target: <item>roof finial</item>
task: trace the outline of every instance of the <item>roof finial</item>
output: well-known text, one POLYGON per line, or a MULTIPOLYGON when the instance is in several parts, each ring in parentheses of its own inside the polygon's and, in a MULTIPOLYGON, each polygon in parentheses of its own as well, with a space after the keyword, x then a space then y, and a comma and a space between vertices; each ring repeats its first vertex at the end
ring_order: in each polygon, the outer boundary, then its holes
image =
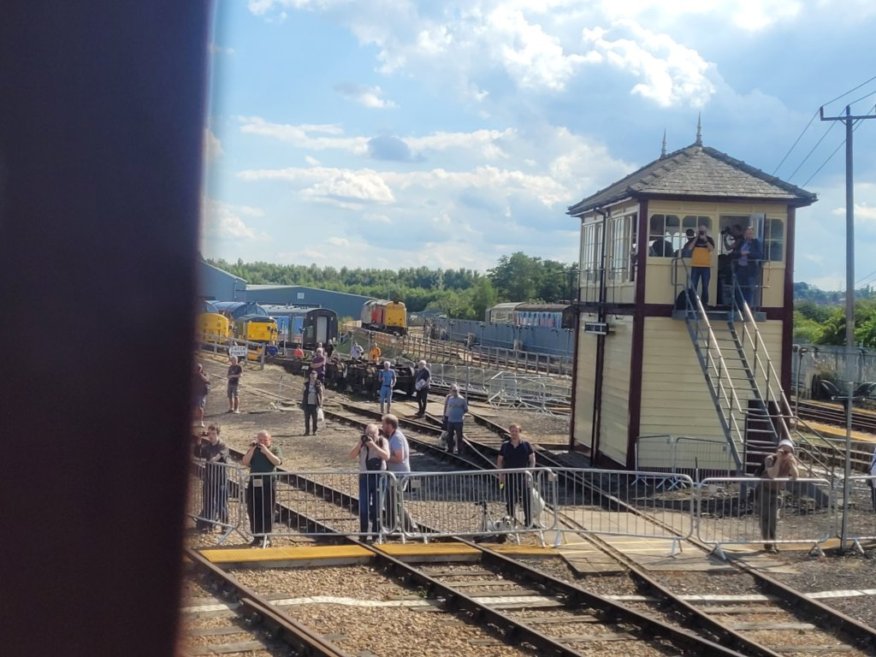
POLYGON ((696 140, 695 145, 702 146, 702 132, 701 117, 701 113, 698 113, 698 120, 697 127, 696 140))
POLYGON ((666 130, 664 129, 663 137, 662 142, 661 153, 660 158, 662 159, 666 157, 667 153, 667 149, 666 130))

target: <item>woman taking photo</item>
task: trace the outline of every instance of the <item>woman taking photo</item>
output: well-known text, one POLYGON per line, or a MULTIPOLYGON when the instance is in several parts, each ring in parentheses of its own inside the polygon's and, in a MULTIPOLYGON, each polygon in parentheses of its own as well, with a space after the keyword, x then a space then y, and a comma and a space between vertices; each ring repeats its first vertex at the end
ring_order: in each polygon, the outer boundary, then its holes
POLYGON ((363 538, 374 540, 378 537, 380 529, 379 516, 380 507, 379 482, 380 477, 377 473, 386 470, 386 462, 390 457, 387 440, 381 435, 377 424, 369 424, 354 446, 350 453, 350 458, 359 460, 360 471, 359 480, 359 509, 360 531, 364 536, 369 532, 369 519, 372 534, 363 538))

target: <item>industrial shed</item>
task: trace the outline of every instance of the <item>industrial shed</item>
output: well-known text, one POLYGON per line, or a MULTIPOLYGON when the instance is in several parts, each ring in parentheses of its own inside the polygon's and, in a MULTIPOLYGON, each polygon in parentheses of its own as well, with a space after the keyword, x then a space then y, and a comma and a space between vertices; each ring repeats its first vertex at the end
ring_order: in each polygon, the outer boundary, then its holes
POLYGON ((371 297, 303 286, 273 285, 248 285, 246 288, 247 300, 262 304, 283 305, 303 307, 319 307, 334 310, 340 320, 346 318, 359 319, 363 305, 371 297))
POLYGON ((246 281, 242 278, 232 274, 201 260, 199 264, 198 283, 201 298, 210 301, 246 301, 246 281))

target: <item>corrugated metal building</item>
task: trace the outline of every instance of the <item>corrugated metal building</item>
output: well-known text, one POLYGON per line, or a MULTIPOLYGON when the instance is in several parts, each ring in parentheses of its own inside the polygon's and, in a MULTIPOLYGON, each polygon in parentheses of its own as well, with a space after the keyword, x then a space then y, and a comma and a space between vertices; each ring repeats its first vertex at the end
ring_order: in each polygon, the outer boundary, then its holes
POLYGON ((246 289, 246 300, 264 304, 269 304, 327 308, 336 311, 339 320, 346 318, 359 319, 363 304, 372 297, 301 286, 275 285, 248 285, 246 289))
POLYGON ((213 301, 246 301, 246 281, 241 278, 201 260, 199 264, 199 270, 198 274, 200 295, 202 299, 213 301))

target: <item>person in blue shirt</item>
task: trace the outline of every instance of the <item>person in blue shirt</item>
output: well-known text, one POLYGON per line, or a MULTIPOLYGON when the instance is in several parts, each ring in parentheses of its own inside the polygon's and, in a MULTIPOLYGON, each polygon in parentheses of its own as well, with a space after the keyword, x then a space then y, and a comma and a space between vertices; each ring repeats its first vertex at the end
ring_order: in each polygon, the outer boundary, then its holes
POLYGON ((392 369, 390 361, 384 361, 382 369, 378 371, 377 377, 380 385, 379 392, 380 412, 382 414, 391 412, 392 397, 392 393, 397 381, 397 377, 396 372, 392 369))
POLYGON ((458 385, 454 384, 450 388, 450 394, 446 397, 443 414, 445 422, 446 437, 449 451, 459 454, 463 447, 463 428, 464 416, 468 409, 467 401, 460 394, 458 385))
POLYGON ((754 305, 754 292, 759 283, 760 260, 762 259, 762 250, 760 242, 754 237, 754 228, 750 226, 745 229, 742 241, 737 241, 732 254, 736 279, 741 289, 742 296, 749 307, 754 305))

